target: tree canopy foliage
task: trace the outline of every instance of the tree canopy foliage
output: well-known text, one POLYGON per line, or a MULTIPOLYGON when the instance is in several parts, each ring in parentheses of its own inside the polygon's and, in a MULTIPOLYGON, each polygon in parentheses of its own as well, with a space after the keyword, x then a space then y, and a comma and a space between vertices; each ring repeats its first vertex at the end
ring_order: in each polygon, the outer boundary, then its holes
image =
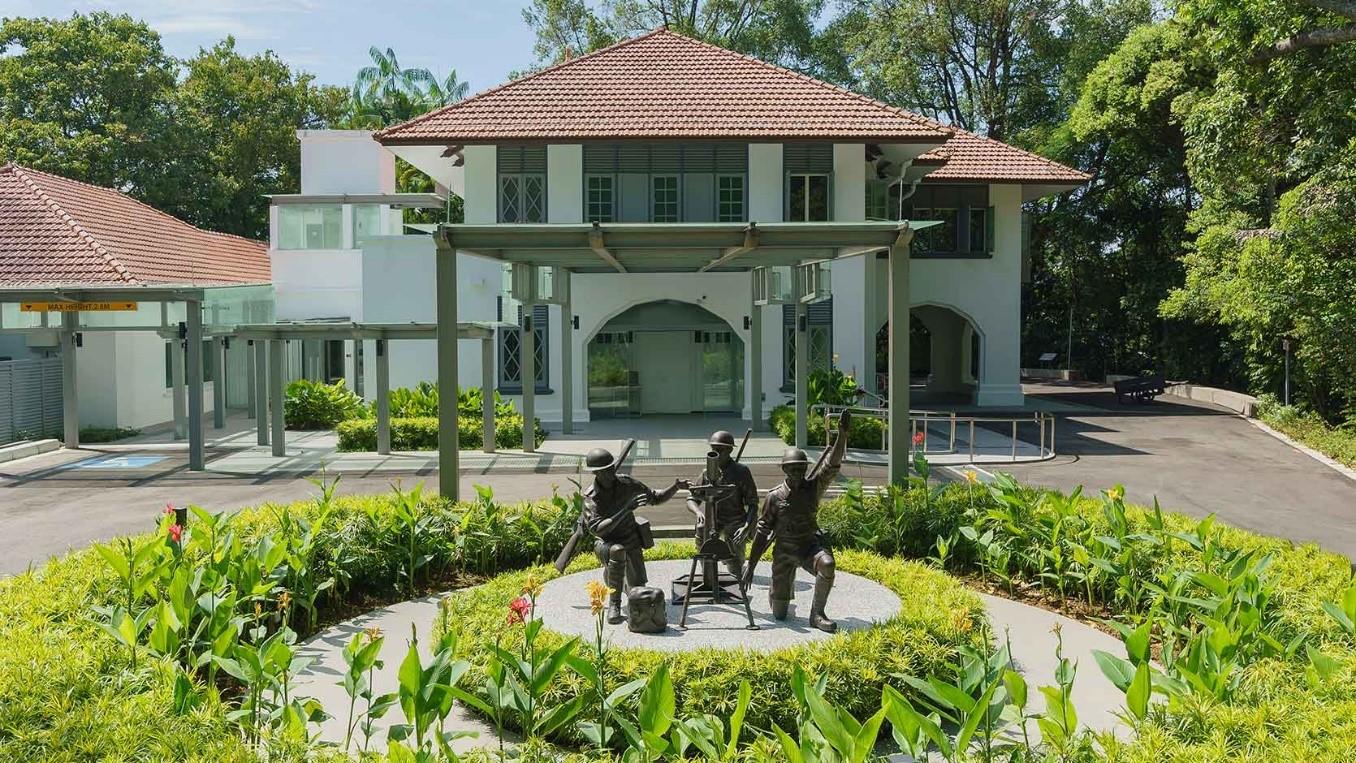
POLYGON ((0 23, 0 158, 94 183, 119 188, 152 205, 209 229, 255 237, 267 234, 267 194, 295 190, 300 166, 294 130, 324 125, 343 111, 342 95, 317 86, 309 75, 297 73, 272 53, 243 57, 229 38, 184 62, 166 55, 155 31, 128 16, 99 12, 65 19, 15 18, 0 23))

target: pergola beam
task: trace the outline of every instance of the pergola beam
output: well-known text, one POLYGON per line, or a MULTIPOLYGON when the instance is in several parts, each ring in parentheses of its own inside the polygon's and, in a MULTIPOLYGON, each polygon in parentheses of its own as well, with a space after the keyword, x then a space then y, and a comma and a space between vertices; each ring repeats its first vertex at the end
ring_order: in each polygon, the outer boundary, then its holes
POLYGON ((628 273, 626 268, 607 247, 604 235, 599 225, 595 223, 593 228, 588 233, 588 240, 589 248, 601 259, 619 273, 628 273))
POLYGON ((706 272, 717 267, 721 267, 741 256, 758 248, 759 244, 759 235, 756 223, 751 222, 745 230, 744 242, 740 246, 729 247, 723 250, 721 256, 700 268, 699 272, 706 272))

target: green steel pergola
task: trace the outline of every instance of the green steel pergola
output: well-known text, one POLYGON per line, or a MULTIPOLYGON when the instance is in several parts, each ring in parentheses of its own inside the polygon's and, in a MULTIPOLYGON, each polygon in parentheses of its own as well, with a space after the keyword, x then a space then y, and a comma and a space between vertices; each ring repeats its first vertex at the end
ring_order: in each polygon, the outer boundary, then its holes
MULTIPOLYGON (((889 474, 892 481, 902 481, 907 475, 909 451, 909 247, 914 231, 937 222, 898 222, 528 224, 444 224, 436 231, 436 300, 438 331, 438 376, 441 390, 454 389, 458 375, 455 326, 457 321, 457 252, 518 264, 559 268, 565 281, 563 309, 570 315, 568 280, 571 273, 657 273, 740 272, 762 267, 793 266, 889 251, 888 353, 889 474)), ((807 428, 808 342, 805 319, 808 304, 796 278, 796 444, 804 448, 807 428)), ((761 419, 761 333, 759 311, 751 309, 750 354, 751 415, 756 425, 761 419)), ((562 430, 573 431, 571 344, 562 342, 562 430)), ((440 442, 456 442, 456 394, 442 394, 439 401, 440 442)), ((522 338, 523 378, 534 378, 534 337, 529 325, 522 338)), ((439 464, 440 474, 458 474, 458 450, 442 447, 439 464)), ((532 422, 534 412, 534 384, 523 384, 524 422, 532 422)), ((440 479, 442 495, 457 499, 457 479, 440 479)), ((531 442, 525 437, 524 448, 530 450, 531 442)))
MULTIPOLYGON (((439 324, 433 323, 281 322, 277 323, 236 325, 231 332, 232 336, 252 342, 254 351, 254 396, 258 446, 271 446, 273 457, 285 456, 285 422, 282 402, 285 398, 284 345, 289 340, 350 341, 374 340, 376 353, 375 372, 376 389, 377 453, 384 456, 391 452, 390 375, 389 342, 404 340, 435 340, 439 335, 439 324)), ((459 322, 451 329, 457 339, 480 340, 482 353, 482 385, 485 390, 493 389, 493 340, 496 324, 485 322, 459 322)), ((483 450, 493 452, 495 448, 494 395, 483 395, 482 412, 483 450)), ((455 417, 450 440, 440 439, 440 443, 458 441, 455 417)), ((457 397, 454 383, 451 398, 455 409, 457 397)), ((440 437, 448 434, 440 428, 440 437)))

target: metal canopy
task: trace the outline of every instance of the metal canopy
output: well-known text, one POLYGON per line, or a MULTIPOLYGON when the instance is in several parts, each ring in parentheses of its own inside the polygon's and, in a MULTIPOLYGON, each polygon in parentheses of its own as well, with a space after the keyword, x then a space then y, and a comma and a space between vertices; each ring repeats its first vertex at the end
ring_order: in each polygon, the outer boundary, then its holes
MULTIPOLYGON (((164 302, 204 301, 205 293, 212 287, 187 285, 137 286, 123 284, 109 285, 93 285, 0 287, 0 303, 39 302, 88 302, 111 301, 164 302)), ((233 284, 222 288, 237 288, 246 284, 233 284)))
MULTIPOLYGON (((385 340, 436 339, 438 332, 438 323, 428 323, 287 322, 266 324, 244 324, 236 326, 230 333, 239 338, 249 340, 385 340)), ((498 324, 490 322, 457 322, 457 334, 459 339, 487 339, 493 337, 498 324)))
POLYGON ((433 193, 391 193, 387 194, 289 194, 269 195, 270 203, 276 206, 332 204, 381 205, 401 209, 438 209, 446 205, 446 197, 433 193))
POLYGON ((906 221, 900 222, 716 223, 496 224, 444 224, 435 239, 439 247, 503 261, 559 266, 575 272, 720 272, 743 271, 760 266, 784 265, 849 256, 891 248, 905 232, 941 224, 937 221, 906 221))

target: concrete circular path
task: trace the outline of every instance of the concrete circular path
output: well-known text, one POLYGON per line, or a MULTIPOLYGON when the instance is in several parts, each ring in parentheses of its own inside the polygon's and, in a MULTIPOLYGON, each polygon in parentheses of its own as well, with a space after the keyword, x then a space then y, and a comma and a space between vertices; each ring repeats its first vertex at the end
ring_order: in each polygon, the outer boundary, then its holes
MULTIPOLYGON (((607 626, 606 634, 614 647, 639 647, 674 652, 708 648, 768 651, 829 639, 834 635, 809 627, 807 620, 813 592, 813 576, 801 569, 797 575, 790 618, 780 623, 772 617, 767 597, 769 574, 755 575, 750 605, 758 630, 747 630, 747 618, 741 604, 714 605, 694 602, 689 608, 686 631, 677 628, 682 606, 668 603, 668 629, 662 634, 634 634, 623 624, 607 626)), ((838 623, 840 632, 864 629, 893 617, 902 609, 900 599, 885 586, 860 576, 839 571, 826 611, 838 623)), ((585 590, 587 581, 599 579, 600 571, 595 569, 560 577, 547 583, 538 602, 537 615, 549 629, 567 635, 577 635, 586 640, 592 640, 595 626, 585 590)), ((688 573, 692 562, 683 560, 647 561, 649 585, 663 590, 670 601, 672 580, 688 573)), ((759 567, 767 573, 771 566, 766 562, 759 567)))
MULTIPOLYGON (((1029 712, 1043 709, 1035 687, 1055 685, 1055 628, 1058 624, 1063 640, 1065 657, 1078 663, 1073 695, 1080 725, 1095 731, 1111 731, 1123 736, 1129 731, 1117 715, 1124 706, 1124 697, 1099 671, 1092 653, 1096 649, 1123 656, 1124 650, 1118 639, 1082 623, 1037 607, 980 593, 997 640, 1010 636, 1014 662, 1029 682, 1034 700, 1029 712)), ((381 656, 385 666, 373 676, 374 691, 378 694, 396 691, 398 668, 407 650, 412 624, 418 631, 424 659, 429 659, 430 634, 442 595, 399 603, 373 611, 322 631, 301 646, 301 654, 315 661, 294 679, 293 696, 316 697, 333 717, 319 727, 321 740, 343 744, 349 699, 341 686, 345 665, 341 651, 352 636, 374 625, 387 634, 381 656)), ((455 742, 458 751, 495 744, 494 727, 457 704, 446 721, 446 731, 469 731, 479 736, 455 742)), ((388 727, 404 721, 399 707, 394 708, 378 723, 373 738, 373 749, 384 749, 388 727)), ((730 632, 732 639, 743 640, 750 634, 740 626, 730 632)), ((1032 722, 1027 730, 1037 739, 1038 731, 1032 722)), ((837 613, 831 598, 830 614, 837 613)), ((838 597, 840 608, 848 597, 838 597)), ((651 563, 652 570, 663 563, 651 563)))

